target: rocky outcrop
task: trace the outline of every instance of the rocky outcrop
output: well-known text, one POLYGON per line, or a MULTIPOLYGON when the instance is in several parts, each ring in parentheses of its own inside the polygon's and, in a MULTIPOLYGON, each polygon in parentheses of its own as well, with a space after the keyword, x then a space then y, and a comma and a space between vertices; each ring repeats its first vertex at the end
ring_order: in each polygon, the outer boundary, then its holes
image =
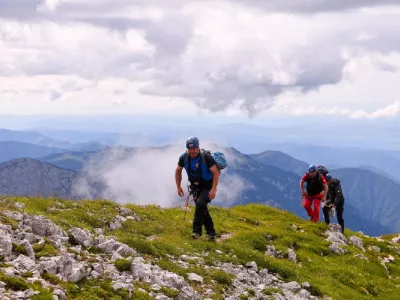
MULTIPOLYGON (((3 211, 2 214, 18 222, 18 226, 13 226, 0 223, 0 253, 2 260, 0 271, 6 276, 23 279, 28 288, 16 291, 0 280, 0 299, 28 299, 39 292, 29 287, 29 283, 40 281, 44 288, 51 290, 54 299, 67 299, 66 291, 54 280, 49 280, 49 276, 54 276, 60 281, 66 281, 76 283, 84 279, 96 279, 104 276, 112 280, 113 289, 125 289, 130 295, 136 288, 133 282, 143 282, 152 286, 149 295, 157 299, 172 299, 162 293, 162 287, 176 291, 178 300, 192 299, 205 299, 213 293, 210 285, 205 294, 201 294, 194 289, 191 284, 203 284, 203 278, 199 275, 192 272, 188 274, 187 280, 182 276, 166 270, 138 255, 136 250, 112 237, 104 236, 102 228, 97 228, 91 231, 76 227, 65 230, 50 220, 43 217, 20 212, 3 211), (119 270, 114 262, 124 258, 130 265, 129 270, 119 270), (54 250, 50 254, 41 252, 46 245, 54 250), (96 249, 96 253, 91 253, 90 249, 96 249)), ((233 275, 232 286, 226 289, 225 299, 237 299, 242 295, 248 294, 250 289, 254 291, 253 299, 267 299, 264 290, 270 287, 279 299, 310 299, 311 295, 309 291, 297 282, 286 283, 264 269, 259 270, 256 262, 250 262, 244 266, 222 263, 216 266, 205 266, 203 257, 195 257, 183 256, 179 258, 170 257, 174 262, 183 264, 190 259, 196 260, 206 268, 214 268, 233 275)), ((125 208, 118 211, 119 215, 114 218, 109 227, 114 228, 111 224, 122 223, 129 220, 141 221, 130 209, 125 208)), ((295 261, 295 255, 293 251, 289 258, 295 261)))
MULTIPOLYGON (((4 216, 15 221, 12 226, 0 222, 0 273, 3 278, 18 278, 24 282, 24 287, 16 290, 8 283, 0 280, 0 299, 29 299, 40 292, 33 290, 32 283, 38 282, 53 295, 53 299, 64 300, 68 295, 59 282, 65 281, 76 283, 84 279, 94 279, 107 278, 111 281, 113 290, 124 289, 130 296, 136 289, 145 292, 155 299, 173 299, 162 292, 167 288, 177 295, 174 299, 183 300, 210 299, 214 292, 212 286, 199 274, 188 272, 186 277, 161 268, 156 263, 138 255, 136 249, 119 241, 114 236, 106 236, 100 227, 89 230, 77 227, 72 227, 65 230, 50 220, 42 216, 28 214, 22 211, 22 206, 18 203, 17 212, 5 211, 0 212, 4 216), (150 286, 150 292, 139 288, 134 284, 138 282, 145 283, 150 286), (125 262, 124 268, 120 268, 117 262, 125 262), (196 286, 202 286, 200 293, 196 286)), ((226 273, 231 279, 224 290, 224 300, 245 299, 272 299, 289 300, 322 299, 311 294, 310 284, 306 282, 286 282, 265 268, 260 268, 254 260, 242 265, 218 262, 211 266, 206 264, 205 253, 193 256, 186 254, 178 257, 168 256, 171 262, 185 268, 189 268, 189 261, 194 261, 202 268, 226 273)), ((362 253, 369 251, 381 256, 379 258, 389 277, 391 276, 387 265, 394 262, 394 257, 383 255, 378 247, 370 247, 366 250, 360 238, 353 236, 346 238, 340 231, 339 226, 333 223, 325 233, 327 239, 331 244, 329 249, 337 255, 346 253, 349 247, 356 247, 360 252, 355 258, 360 259, 367 259, 362 253)), ((140 222, 140 218, 129 209, 118 207, 116 216, 106 225, 108 229, 118 229, 129 220, 140 222)), ((286 253, 276 251, 271 237, 265 254, 276 259, 287 259, 294 264, 299 264, 294 248, 288 248, 286 253)), ((393 238, 393 247, 397 247, 398 239, 393 238)), ((223 255, 222 250, 216 250, 217 254, 223 255)))

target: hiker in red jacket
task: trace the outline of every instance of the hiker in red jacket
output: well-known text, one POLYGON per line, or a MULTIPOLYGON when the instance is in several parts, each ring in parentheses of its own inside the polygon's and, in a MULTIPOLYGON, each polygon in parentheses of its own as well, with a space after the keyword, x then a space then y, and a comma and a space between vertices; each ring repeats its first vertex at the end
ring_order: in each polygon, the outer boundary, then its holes
POLYGON ((310 220, 314 222, 319 222, 321 201, 326 201, 326 196, 328 192, 328 187, 325 176, 318 171, 316 165, 310 165, 308 172, 304 174, 300 181, 300 190, 303 198, 305 198, 304 207, 310 217, 310 220), (306 192, 304 189, 304 184, 306 181, 306 192), (314 208, 311 207, 314 202, 314 208))

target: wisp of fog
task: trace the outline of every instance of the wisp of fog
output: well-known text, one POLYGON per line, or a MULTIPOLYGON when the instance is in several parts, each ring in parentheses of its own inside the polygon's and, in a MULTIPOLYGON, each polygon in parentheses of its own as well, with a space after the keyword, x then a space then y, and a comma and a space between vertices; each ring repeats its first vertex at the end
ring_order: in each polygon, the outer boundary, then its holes
MULTIPOLYGON (((175 181, 175 171, 179 158, 185 151, 185 141, 179 141, 172 145, 161 147, 140 147, 136 148, 116 147, 104 151, 93 157, 81 173, 85 174, 82 178, 74 187, 75 192, 86 198, 95 198, 100 194, 90 186, 89 182, 95 182, 97 187, 101 188, 100 198, 107 199, 120 203, 132 203, 142 205, 149 204, 158 205, 162 207, 172 207, 184 205, 188 191, 187 187, 188 183, 186 171, 182 169, 182 181, 181 186, 185 193, 184 198, 178 197, 175 181)), ((211 204, 222 206, 231 206, 239 199, 243 190, 251 188, 251 184, 233 172, 228 167, 234 165, 238 158, 234 156, 232 151, 226 148, 222 148, 212 141, 201 141, 200 148, 224 152, 229 166, 222 170, 216 196, 211 204)))

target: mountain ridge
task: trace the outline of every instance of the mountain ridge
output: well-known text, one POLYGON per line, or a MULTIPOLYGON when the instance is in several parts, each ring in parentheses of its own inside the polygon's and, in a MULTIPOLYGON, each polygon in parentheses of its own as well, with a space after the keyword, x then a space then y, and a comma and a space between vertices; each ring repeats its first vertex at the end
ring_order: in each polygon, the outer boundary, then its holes
POLYGON ((0 141, 0 162, 2 162, 17 158, 23 158, 27 157, 34 158, 38 158, 46 155, 65 152, 65 149, 49 147, 45 146, 37 145, 31 143, 16 141, 0 141))
MULTIPOLYGON (((32 158, 21 158, 11 160, 6 162, 0 163, 0 194, 12 196, 30 196, 57 197, 65 199, 78 199, 82 197, 77 196, 73 186, 82 179, 82 174, 48 163, 43 162, 32 158)), ((86 179, 87 187, 93 187, 92 194, 98 197, 101 193, 96 193, 94 187, 100 185, 86 179)))
MULTIPOLYGON (((223 171, 221 178, 221 187, 216 200, 216 204, 226 207, 250 203, 260 203, 286 209, 304 218, 308 218, 306 212, 300 205, 300 198, 298 185, 302 171, 300 166, 298 173, 290 171, 293 162, 299 164, 298 160, 294 159, 279 161, 273 166, 255 159, 251 155, 242 153, 233 147, 223 149, 228 156, 229 167, 223 171), (232 195, 233 191, 237 191, 237 194, 232 195)), ((40 187, 41 181, 31 179, 30 190, 23 189, 19 179, 15 174, 21 174, 18 167, 13 174, 3 175, 4 184, 0 191, 6 194, 13 194, 3 188, 7 185, 13 187, 15 195, 39 195, 43 189, 42 195, 50 196, 52 190, 54 195, 62 198, 81 199, 89 199, 100 197, 115 198, 115 194, 121 189, 117 186, 111 188, 102 176, 104 161, 108 165, 120 165, 128 161, 137 152, 144 152, 151 149, 169 151, 170 147, 150 147, 146 148, 136 147, 124 147, 108 148, 100 151, 78 152, 65 152, 46 156, 46 159, 50 164, 74 171, 68 175, 55 175, 59 171, 54 171, 55 180, 44 181, 50 185, 46 188, 40 187), (67 184, 60 184, 60 178, 68 177, 67 184), (53 191, 64 191, 58 194, 53 191), (18 190, 26 191, 17 193, 18 190), (109 162, 109 157, 113 158, 109 162)), ((396 227, 391 226, 390 222, 382 223, 386 214, 393 211, 383 212, 377 209, 381 217, 372 211, 359 210, 359 206, 366 206, 362 203, 353 201, 358 195, 352 193, 350 198, 346 200, 344 217, 346 225, 355 230, 359 230, 373 236, 395 231, 396 227)), ((355 184, 351 178, 344 182, 343 190, 347 199, 347 192, 355 184)), ((363 181, 359 187, 368 188, 368 181, 363 181)), ((382 193, 384 197, 392 197, 389 190, 382 193)), ((268 152, 274 155, 271 157, 282 156, 281 152, 268 152)), ((32 174, 37 167, 32 165, 28 173, 32 174)), ((128 196, 132 187, 126 186, 128 196)), ((159 190, 160 195, 166 194, 165 190, 159 190)), ((396 217, 392 214, 387 220, 392 220, 396 217)), ((125 168, 135 168, 135 165, 129 165, 125 168)), ((375 201, 374 197, 369 197, 368 201, 375 201)), ((308 164, 300 162, 300 165, 306 166, 308 164)), ((285 159, 291 157, 284 154, 285 159)), ((332 169, 333 175, 335 175, 335 169, 332 169)), ((170 190, 175 189, 171 185, 170 190)), ((31 176, 27 178, 37 178, 31 176)))

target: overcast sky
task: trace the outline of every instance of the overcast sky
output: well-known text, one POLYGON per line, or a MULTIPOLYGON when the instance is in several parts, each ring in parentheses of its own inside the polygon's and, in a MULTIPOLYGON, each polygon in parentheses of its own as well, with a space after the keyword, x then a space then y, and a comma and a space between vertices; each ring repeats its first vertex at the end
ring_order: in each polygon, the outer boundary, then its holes
POLYGON ((0 0, 0 102, 2 114, 90 114, 119 113, 168 115, 178 114, 217 113, 227 116, 245 116, 258 117, 271 115, 302 116, 341 115, 349 118, 388 119, 400 116, 400 7, 398 0, 295 0, 242 0, 220 1, 149 0, 0 0))

